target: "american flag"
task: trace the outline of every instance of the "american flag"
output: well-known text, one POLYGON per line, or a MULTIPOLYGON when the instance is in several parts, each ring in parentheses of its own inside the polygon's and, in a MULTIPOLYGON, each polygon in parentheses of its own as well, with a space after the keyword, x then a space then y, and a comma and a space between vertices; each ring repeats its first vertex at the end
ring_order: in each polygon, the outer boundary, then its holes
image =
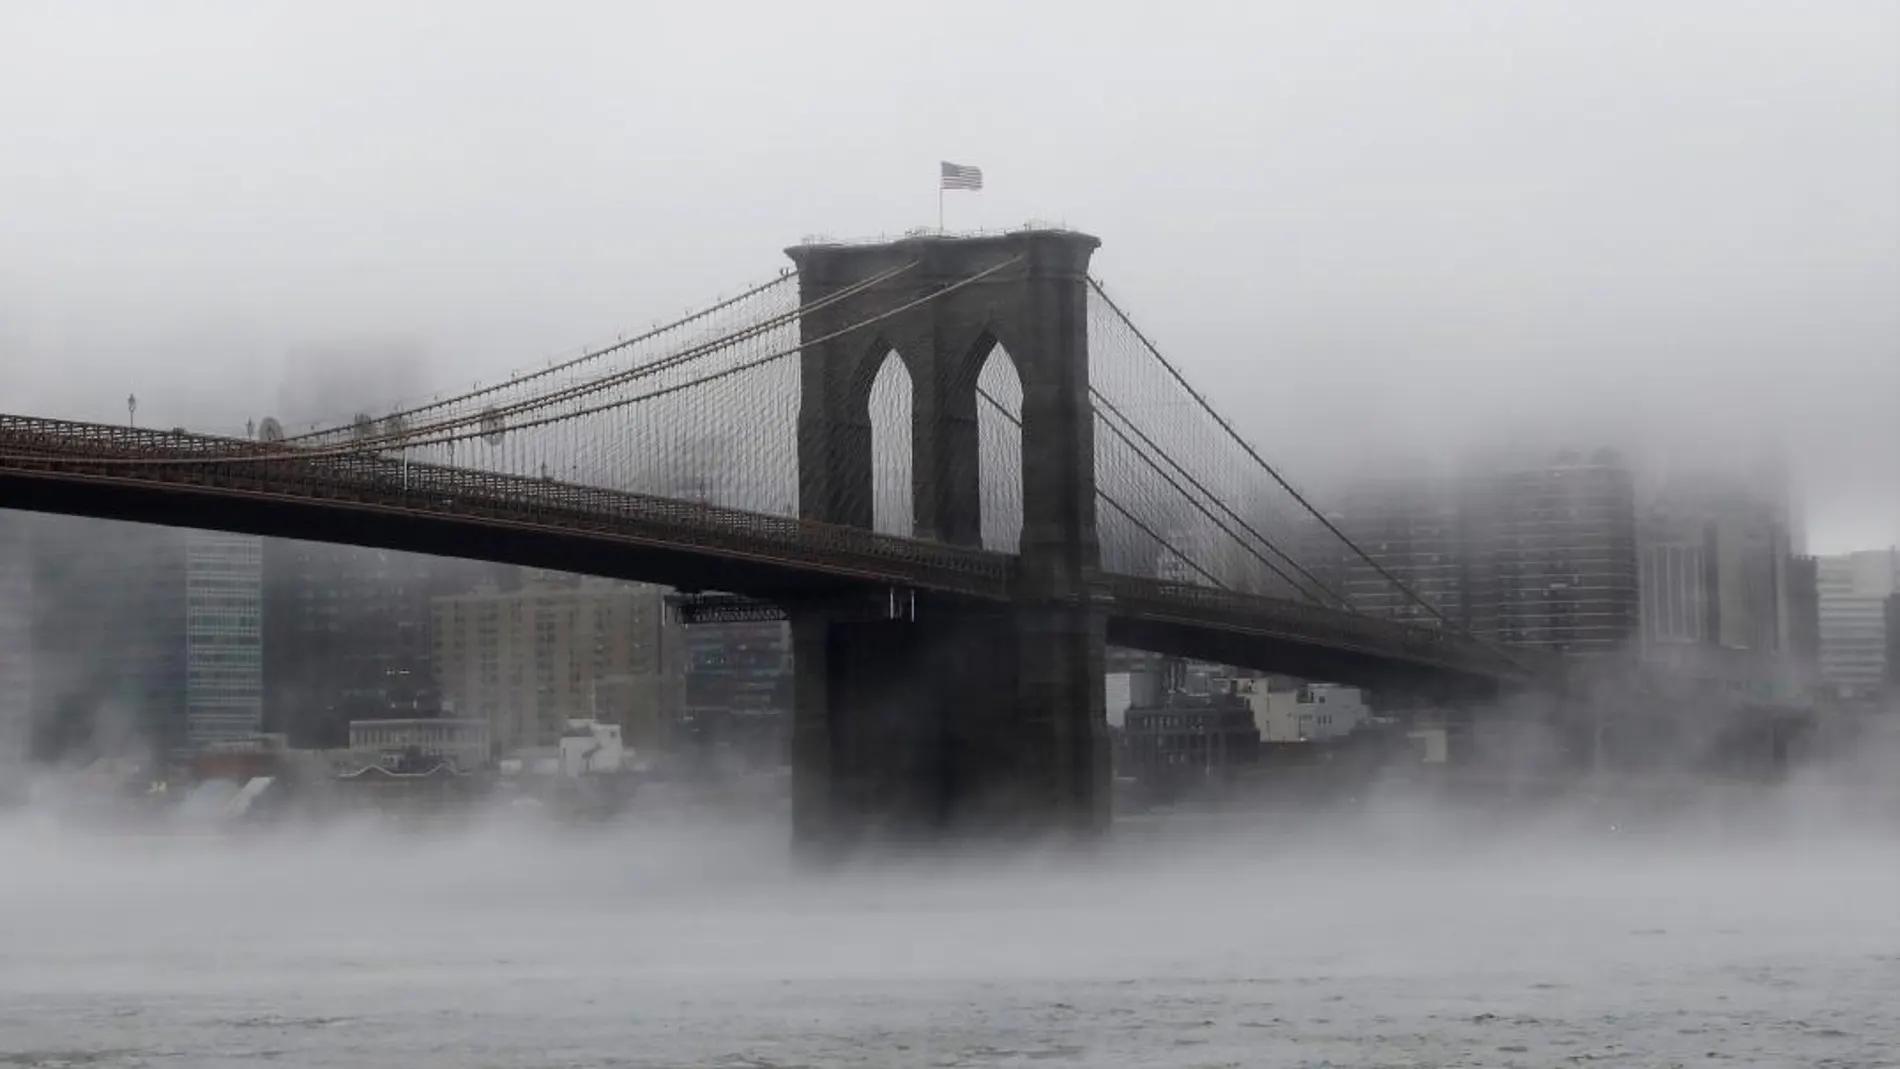
POLYGON ((980 191, 984 185, 980 168, 945 162, 941 162, 941 190, 961 190, 980 191))

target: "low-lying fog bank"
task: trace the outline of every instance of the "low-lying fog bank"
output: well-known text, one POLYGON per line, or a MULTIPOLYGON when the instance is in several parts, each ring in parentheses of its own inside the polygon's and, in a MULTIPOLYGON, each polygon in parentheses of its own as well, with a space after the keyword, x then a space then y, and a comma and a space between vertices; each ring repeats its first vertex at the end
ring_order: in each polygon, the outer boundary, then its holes
POLYGON ((1639 834, 1604 825, 1585 809, 1473 814, 1388 792, 1352 812, 1163 817, 1125 825, 1100 848, 870 857, 820 869, 796 862, 782 821, 655 820, 579 830, 501 817, 434 834, 337 823, 226 836, 88 831, 34 811, 0 819, 0 1060, 137 1066, 162 1055, 195 1064, 364 1065, 1017 1065, 1054 1058, 1087 1065, 1387 1064, 1397 1050, 1435 1064, 1470 1050, 1512 1051, 1526 1066, 1588 1055, 1599 1064, 1652 1064, 1636 1054, 1703 1058, 1709 1050, 1780 1053, 1800 1064, 1849 1064, 1893 1031, 1900 960, 1900 836, 1785 788, 1757 801, 1758 817, 1712 825, 1700 811, 1647 822, 1639 834))

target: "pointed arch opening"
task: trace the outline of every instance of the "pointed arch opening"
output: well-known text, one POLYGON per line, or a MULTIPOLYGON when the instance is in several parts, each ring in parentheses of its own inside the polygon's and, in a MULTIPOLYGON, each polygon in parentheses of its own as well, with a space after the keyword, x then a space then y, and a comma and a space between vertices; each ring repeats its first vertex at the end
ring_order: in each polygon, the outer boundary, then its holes
POLYGON ((872 526, 876 532, 909 537, 914 533, 913 462, 913 387, 909 370, 901 356, 893 349, 887 349, 870 386, 868 398, 872 465, 872 526))
POLYGON ((987 339, 990 348, 977 375, 978 460, 982 546, 986 549, 1012 553, 1020 552, 1023 517, 1023 454, 1021 422, 1023 390, 1014 359, 1000 343, 987 339))

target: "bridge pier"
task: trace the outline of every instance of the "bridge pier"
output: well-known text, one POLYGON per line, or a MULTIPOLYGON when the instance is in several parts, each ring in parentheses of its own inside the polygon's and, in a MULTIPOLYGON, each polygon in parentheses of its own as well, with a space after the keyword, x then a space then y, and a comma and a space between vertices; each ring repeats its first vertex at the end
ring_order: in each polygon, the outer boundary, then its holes
POLYGON ((794 610, 793 826, 796 843, 819 855, 860 847, 960 838, 1029 838, 1094 834, 1108 819, 1109 748, 1102 708, 1102 624, 1091 609, 924 602, 914 620, 843 619, 794 610))

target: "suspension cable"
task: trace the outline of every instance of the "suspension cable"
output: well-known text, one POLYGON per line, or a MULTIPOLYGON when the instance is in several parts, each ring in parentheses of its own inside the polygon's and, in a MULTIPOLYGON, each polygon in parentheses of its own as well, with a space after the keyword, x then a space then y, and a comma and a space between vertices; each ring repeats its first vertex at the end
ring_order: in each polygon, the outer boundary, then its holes
MULTIPOLYGON (((1102 487, 1098 478, 1096 489, 1097 496, 1105 503, 1135 526, 1139 531, 1154 540, 1165 551, 1173 555, 1215 587, 1224 590, 1230 589, 1225 584, 1183 551, 1172 544, 1102 487)), ((1022 424, 1019 418, 979 385, 975 392, 1020 432, 1022 424)))
MULTIPOLYGON (((551 415, 516 425, 510 429, 521 430, 559 423, 621 408, 721 380, 802 353, 807 347, 823 344, 888 319, 945 296, 1022 262, 1025 257, 1019 255, 907 302, 813 339, 802 339, 798 345, 767 354, 693 379, 657 388, 646 393, 551 415)), ((0 454, 0 462, 105 464, 119 466, 213 464, 245 462, 264 463, 360 455, 376 451, 366 443, 353 443, 336 447, 207 456, 159 457, 68 457, 27 454, 0 454)), ((440 445, 480 438, 486 433, 478 428, 449 435, 440 435, 404 442, 404 449, 440 445)))
MULTIPOLYGON (((1156 456, 1165 461, 1184 479, 1235 522, 1310 583, 1319 591, 1322 601, 1328 597, 1344 606, 1349 603, 1259 531, 1224 502, 1145 432, 1111 400, 1091 386, 1092 399, 1126 425, 1156 456)), ((1311 593, 1256 553, 1253 554, 1284 580, 1303 593, 1311 593)), ((1141 450, 1137 448, 1109 422, 1105 420, 1112 430, 1141 455, 1141 450)), ((1245 547, 1245 541, 1223 525, 1222 529, 1245 547)), ((1168 474, 1160 471, 1154 460, 1143 456, 1166 479, 1168 474)), ((1177 483, 1170 479, 1171 484, 1186 496, 1177 483)))
MULTIPOLYGON (((732 297, 724 299, 669 323, 656 326, 640 334, 582 354, 563 362, 510 377, 506 382, 496 382, 447 398, 436 399, 388 414, 384 419, 407 419, 419 414, 477 399, 502 390, 558 373, 684 328, 783 284, 793 277, 791 270, 787 268, 771 280, 754 286, 732 297)), ((339 432, 344 427, 329 427, 286 437, 283 441, 294 442, 339 432)))
MULTIPOLYGON (((1204 517, 1214 524, 1252 557, 1265 566, 1284 582, 1304 594, 1308 593, 1285 571, 1262 555, 1250 544, 1183 487, 1181 483, 1144 454, 1140 446, 1130 439, 1111 419, 1103 418, 1101 424, 1113 433, 1204 517)), ((1205 495, 1206 491, 1196 480, 1195 484, 1205 495)))
POLYGON ((654 361, 516 402, 389 433, 351 439, 358 448, 372 448, 392 442, 402 446, 415 438, 457 427, 481 424, 492 418, 502 419, 594 394, 688 364, 789 323, 802 316, 843 301, 915 267, 916 261, 908 261, 810 303, 654 361))
POLYGON ((1109 295, 1098 280, 1091 275, 1088 280, 1091 288, 1098 295, 1168 373, 1251 459, 1329 531, 1394 587, 1445 625, 1470 636, 1469 628, 1457 624, 1394 575, 1353 541, 1296 489, 1245 440, 1184 377, 1109 295))

